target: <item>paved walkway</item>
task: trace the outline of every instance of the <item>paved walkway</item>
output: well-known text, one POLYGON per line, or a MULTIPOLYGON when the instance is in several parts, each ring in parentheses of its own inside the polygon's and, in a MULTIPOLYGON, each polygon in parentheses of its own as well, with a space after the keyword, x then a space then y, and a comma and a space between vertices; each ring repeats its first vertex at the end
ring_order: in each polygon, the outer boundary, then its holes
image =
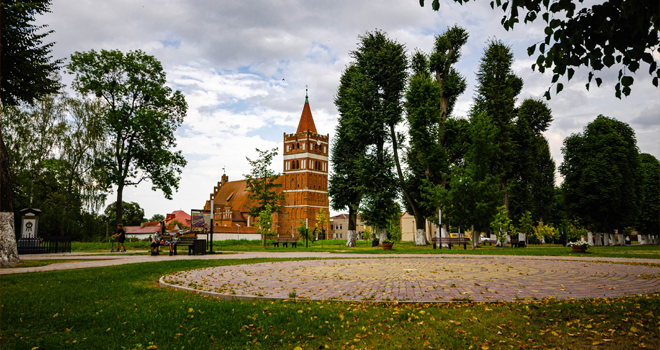
POLYGON ((447 302, 457 300, 495 301, 550 297, 565 298, 613 297, 656 293, 660 292, 660 268, 607 262, 660 263, 654 259, 579 257, 484 256, 466 255, 420 255, 410 254, 390 255, 317 253, 311 252, 249 252, 193 256, 185 255, 169 256, 165 254, 153 257, 146 253, 139 255, 117 254, 77 253, 20 256, 25 260, 51 260, 72 259, 85 261, 54 264, 28 268, 2 269, 0 274, 24 273, 119 265, 146 262, 197 259, 305 258, 335 258, 330 260, 289 261, 227 266, 179 272, 159 279, 161 286, 193 291, 228 299, 284 299, 293 296, 318 300, 429 302, 447 302))
POLYGON ((660 293, 660 268, 634 265, 586 262, 573 258, 556 260, 503 256, 458 258, 454 256, 442 258, 434 257, 406 257, 395 259, 370 256, 366 259, 352 259, 293 261, 227 266, 180 272, 161 278, 160 285, 228 299, 285 299, 293 296, 313 300, 334 300, 379 302, 386 301, 413 302, 447 302, 459 300, 488 301, 512 301, 524 299, 549 297, 564 298, 614 297, 660 293))

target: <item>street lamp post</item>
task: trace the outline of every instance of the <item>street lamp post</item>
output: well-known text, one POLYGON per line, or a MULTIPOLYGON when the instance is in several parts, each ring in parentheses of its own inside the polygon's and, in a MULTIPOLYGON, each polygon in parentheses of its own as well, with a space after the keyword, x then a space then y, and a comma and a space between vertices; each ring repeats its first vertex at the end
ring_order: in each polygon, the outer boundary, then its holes
POLYGON ((238 227, 237 240, 240 240, 240 225, 238 224, 234 224, 238 227))

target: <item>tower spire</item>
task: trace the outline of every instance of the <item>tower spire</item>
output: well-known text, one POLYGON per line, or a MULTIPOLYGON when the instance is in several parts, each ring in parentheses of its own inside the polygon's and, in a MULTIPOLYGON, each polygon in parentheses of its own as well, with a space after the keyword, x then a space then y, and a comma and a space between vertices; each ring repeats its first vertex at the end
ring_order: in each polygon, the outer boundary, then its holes
POLYGON ((305 102, 299 123, 296 133, 298 133, 306 131, 310 131, 314 133, 318 133, 317 132, 309 104, 308 95, 308 88, 306 84, 306 93, 305 102))
POLYGON ((308 98, 308 87, 306 84, 306 90, 305 103, 309 103, 308 98))

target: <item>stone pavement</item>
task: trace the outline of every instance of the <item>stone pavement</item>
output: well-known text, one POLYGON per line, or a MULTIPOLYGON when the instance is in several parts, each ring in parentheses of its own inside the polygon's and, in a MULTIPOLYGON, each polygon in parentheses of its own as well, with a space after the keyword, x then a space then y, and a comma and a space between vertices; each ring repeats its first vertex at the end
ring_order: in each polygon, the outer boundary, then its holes
POLYGON ((550 297, 563 298, 614 297, 660 293, 660 268, 644 266, 587 262, 570 259, 556 260, 502 256, 486 258, 474 257, 466 258, 446 257, 402 258, 394 259, 369 256, 369 259, 351 259, 278 262, 227 266, 185 271, 162 277, 160 281, 161 286, 191 291, 227 299, 284 299, 294 296, 306 299, 381 302, 386 301, 413 302, 445 302, 466 300, 479 301, 512 301, 525 299, 550 297))
POLYGON ((25 260, 71 259, 87 261, 54 264, 29 268, 1 269, 0 274, 24 273, 119 265, 146 262, 197 259, 305 258, 328 258, 333 260, 292 261, 226 266, 181 272, 160 278, 160 285, 226 298, 249 299, 255 298, 276 299, 288 298, 295 292, 296 297, 329 300, 423 302, 447 302, 456 300, 490 301, 513 300, 548 297, 567 298, 613 297, 660 292, 660 267, 617 264, 607 262, 659 263, 658 259, 632 259, 622 258, 446 255, 422 255, 408 254, 392 255, 317 253, 311 252, 242 252, 238 253, 190 256, 186 255, 169 256, 165 254, 153 257, 146 253, 140 255, 77 253, 20 256, 25 260))

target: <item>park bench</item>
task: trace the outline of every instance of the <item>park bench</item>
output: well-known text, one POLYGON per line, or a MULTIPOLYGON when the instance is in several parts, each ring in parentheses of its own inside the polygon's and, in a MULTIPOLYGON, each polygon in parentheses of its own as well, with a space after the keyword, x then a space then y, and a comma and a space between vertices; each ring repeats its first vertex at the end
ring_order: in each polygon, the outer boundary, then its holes
MULTIPOLYGON (((177 250, 179 246, 188 247, 188 255, 195 255, 201 252, 196 252, 194 249, 194 242, 196 239, 196 235, 188 235, 180 236, 178 241, 176 245, 174 245, 173 251, 174 255, 179 255, 177 250)), ((164 236, 164 240, 171 242, 173 237, 171 236, 164 236)), ((156 255, 158 255, 160 249, 156 250, 156 255)), ((159 247, 167 247, 167 245, 160 245, 159 247)))
POLYGON ((518 238, 511 238, 510 243, 512 247, 527 247, 527 243, 525 239, 521 240, 518 238))
POLYGON ((291 243, 292 247, 298 248, 297 247, 298 238, 280 238, 278 237, 274 243, 273 242, 274 246, 279 247, 279 244, 282 243, 284 247, 288 247, 288 243, 291 243))
POLYGON ((447 244, 450 250, 451 248, 452 250, 452 246, 456 244, 457 245, 463 245, 465 250, 466 249, 466 245, 469 243, 469 239, 465 237, 451 238, 453 237, 433 237, 432 239, 433 245, 433 249, 437 249, 435 248, 438 247, 442 250, 442 244, 447 244))

